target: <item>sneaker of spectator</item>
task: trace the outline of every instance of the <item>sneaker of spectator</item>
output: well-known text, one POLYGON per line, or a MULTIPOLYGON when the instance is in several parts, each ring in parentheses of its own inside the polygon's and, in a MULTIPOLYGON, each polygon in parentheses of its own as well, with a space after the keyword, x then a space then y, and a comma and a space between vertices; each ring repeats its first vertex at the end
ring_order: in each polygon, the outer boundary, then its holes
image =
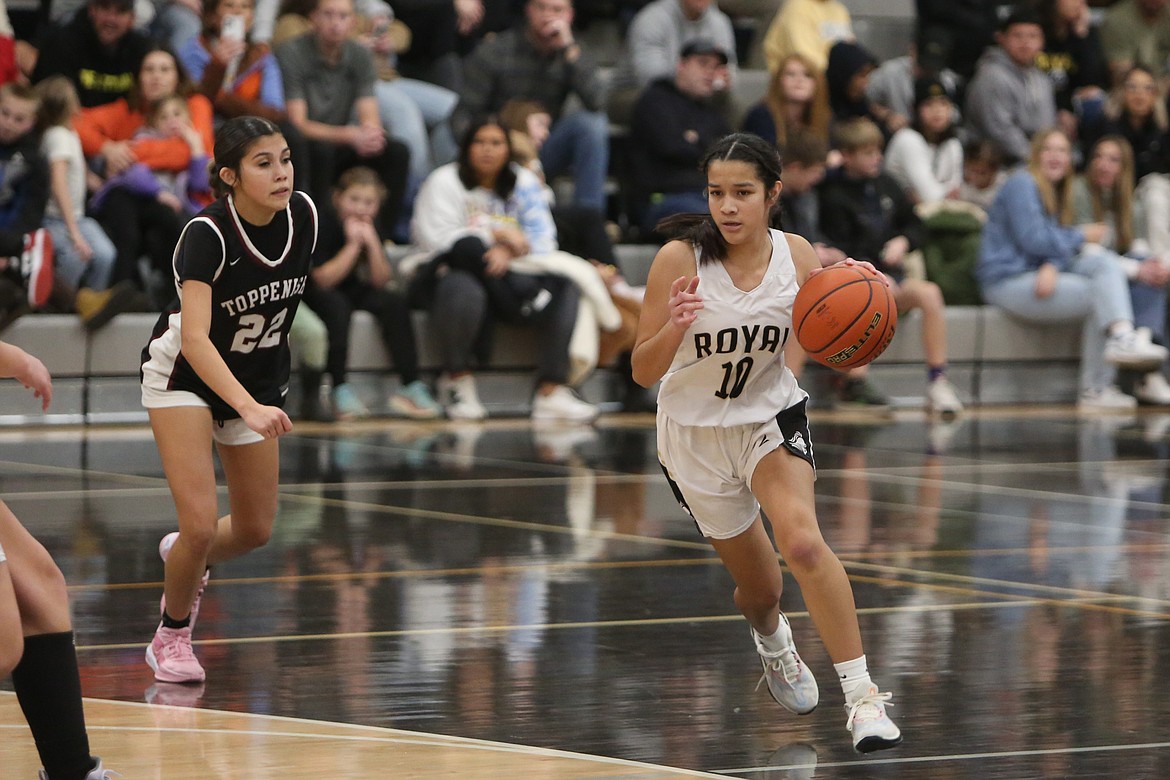
POLYGON ((89 332, 93 332, 103 327, 120 313, 134 311, 141 302, 141 296, 136 286, 128 280, 124 280, 107 289, 98 291, 83 287, 77 291, 74 305, 85 329, 89 332))

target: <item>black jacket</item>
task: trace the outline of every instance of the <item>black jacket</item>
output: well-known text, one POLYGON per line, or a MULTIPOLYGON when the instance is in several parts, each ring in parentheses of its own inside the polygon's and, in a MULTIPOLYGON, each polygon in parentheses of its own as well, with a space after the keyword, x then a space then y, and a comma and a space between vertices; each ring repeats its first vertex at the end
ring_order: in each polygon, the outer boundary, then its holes
POLYGON ((911 251, 920 247, 924 238, 924 228, 896 180, 883 173, 872 179, 850 179, 839 169, 828 175, 819 187, 820 227, 828 243, 839 248, 852 258, 871 262, 876 267, 897 277, 901 269, 884 268, 880 260, 881 250, 887 241, 898 236, 905 236, 909 241, 911 251))
POLYGON ((112 49, 105 48, 99 41, 85 7, 81 7, 71 20, 62 24, 54 25, 45 32, 40 52, 32 77, 34 84, 52 75, 63 75, 70 79, 76 87, 82 107, 92 107, 109 103, 128 94, 151 42, 145 34, 133 29, 126 33, 112 49))
POLYGON ((630 126, 631 167, 636 190, 642 195, 653 193, 674 193, 705 190, 707 179, 698 164, 708 148, 718 139, 731 132, 731 128, 719 110, 709 103, 695 99, 679 91, 672 79, 660 79, 647 86, 635 104, 630 126))

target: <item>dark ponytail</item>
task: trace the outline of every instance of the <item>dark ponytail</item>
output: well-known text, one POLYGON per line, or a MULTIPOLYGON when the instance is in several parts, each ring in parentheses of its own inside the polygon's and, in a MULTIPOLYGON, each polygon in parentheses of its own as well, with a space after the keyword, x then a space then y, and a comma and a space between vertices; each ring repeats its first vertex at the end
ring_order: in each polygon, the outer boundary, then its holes
MULTIPOLYGON (((700 162, 700 169, 706 174, 713 162, 738 161, 752 165, 766 192, 770 192, 775 184, 779 182, 782 167, 779 153, 775 146, 750 133, 733 133, 722 138, 711 146, 700 162)), ((701 214, 691 213, 673 215, 665 218, 657 223, 654 230, 669 240, 684 240, 700 249, 700 263, 726 259, 728 245, 710 212, 701 214)), ((770 213, 769 226, 780 230, 780 211, 778 202, 770 213)))
POLYGON ((215 136, 213 157, 209 164, 210 183, 215 197, 223 197, 231 193, 232 189, 219 175, 220 170, 227 168, 234 171, 238 183, 240 174, 240 165, 253 143, 260 138, 273 135, 282 135, 282 131, 272 121, 256 116, 241 116, 229 120, 221 125, 215 136))

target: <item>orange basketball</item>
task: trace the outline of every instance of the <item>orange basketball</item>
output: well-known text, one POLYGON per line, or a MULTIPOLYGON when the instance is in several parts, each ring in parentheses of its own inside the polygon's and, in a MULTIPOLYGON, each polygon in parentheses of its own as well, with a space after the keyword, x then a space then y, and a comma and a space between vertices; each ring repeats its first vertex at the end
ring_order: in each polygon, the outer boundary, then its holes
POLYGON ((893 338, 897 320, 897 312, 892 293, 879 274, 864 267, 854 265, 830 267, 810 277, 799 290, 794 303, 792 316, 797 340, 811 358, 826 366, 842 370, 868 364, 884 351, 893 338))

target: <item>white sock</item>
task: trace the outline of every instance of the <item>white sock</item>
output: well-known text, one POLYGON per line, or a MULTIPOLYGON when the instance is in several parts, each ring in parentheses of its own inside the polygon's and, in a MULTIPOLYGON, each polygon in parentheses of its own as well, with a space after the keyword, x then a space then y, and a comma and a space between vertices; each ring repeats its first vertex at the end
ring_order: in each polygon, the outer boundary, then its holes
POLYGON ((1133 331, 1134 327, 1132 322, 1124 320, 1118 320, 1111 324, 1108 329, 1108 337, 1117 337, 1125 335, 1133 331))
POLYGON ((855 701, 868 693, 872 683, 867 667, 866 656, 863 655, 855 659, 834 665, 846 699, 847 704, 851 704, 855 701))
POLYGON ((780 653, 791 649, 793 646, 791 628, 782 614, 779 620, 778 628, 772 635, 765 636, 756 631, 756 635, 764 649, 771 653, 780 653))

